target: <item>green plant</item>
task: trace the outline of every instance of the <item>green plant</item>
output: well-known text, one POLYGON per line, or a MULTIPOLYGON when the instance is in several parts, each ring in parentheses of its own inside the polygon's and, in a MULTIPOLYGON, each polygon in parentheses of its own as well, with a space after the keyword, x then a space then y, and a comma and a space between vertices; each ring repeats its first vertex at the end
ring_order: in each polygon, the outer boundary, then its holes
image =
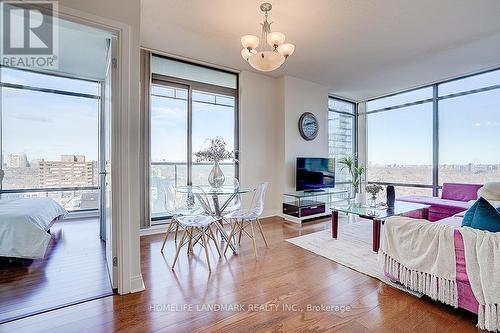
POLYGON ((360 165, 358 166, 357 167, 353 158, 349 156, 350 157, 345 157, 340 159, 339 162, 342 166, 341 170, 348 169, 348 171, 351 177, 351 183, 354 189, 355 193, 358 193, 361 178, 365 170, 364 166, 360 165))

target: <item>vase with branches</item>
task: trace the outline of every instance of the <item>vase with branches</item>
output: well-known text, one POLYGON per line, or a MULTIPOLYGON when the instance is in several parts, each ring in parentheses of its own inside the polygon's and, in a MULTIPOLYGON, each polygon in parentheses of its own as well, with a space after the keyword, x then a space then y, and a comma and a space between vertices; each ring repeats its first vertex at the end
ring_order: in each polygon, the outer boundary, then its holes
POLYGON ((363 173, 364 174, 365 170, 364 166, 360 165, 356 166, 355 160, 350 156, 339 159, 339 164, 342 164, 341 170, 343 170, 347 169, 351 178, 351 183, 353 187, 354 192, 357 196, 361 193, 360 190, 360 185, 362 178, 363 173))
POLYGON ((235 154, 234 150, 229 151, 226 147, 227 145, 223 138, 217 137, 213 139, 206 139, 210 143, 206 149, 201 150, 194 154, 197 162, 201 162, 206 161, 214 163, 213 167, 209 175, 208 180, 209 184, 214 188, 220 188, 224 183, 225 177, 219 165, 221 161, 225 160, 229 160, 236 161, 235 154))

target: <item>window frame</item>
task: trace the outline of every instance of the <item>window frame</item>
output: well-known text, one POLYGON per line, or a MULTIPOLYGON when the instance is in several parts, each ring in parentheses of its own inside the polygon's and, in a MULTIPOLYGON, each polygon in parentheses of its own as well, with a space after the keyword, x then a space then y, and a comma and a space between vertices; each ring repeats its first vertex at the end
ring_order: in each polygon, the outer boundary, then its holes
MULTIPOLYGON (((338 96, 329 95, 328 100, 332 99, 337 100, 343 102, 352 104, 354 108, 352 113, 337 110, 330 107, 328 103, 328 114, 329 116, 330 112, 340 114, 346 116, 352 117, 353 123, 352 145, 353 157, 356 167, 358 164, 358 103, 352 101, 338 96)), ((351 184, 351 181, 345 181, 341 182, 334 182, 339 185, 351 184)), ((328 128, 328 140, 330 140, 330 132, 328 128)), ((334 157, 329 152, 329 157, 334 157)), ((328 121, 331 119, 328 116, 328 121)))
MULTIPOLYGON (((460 80, 500 70, 500 67, 495 68, 442 81, 436 82, 432 84, 425 85, 369 99, 363 102, 367 104, 368 102, 405 93, 425 88, 432 87, 433 94, 432 98, 423 99, 412 102, 392 106, 368 111, 368 108, 365 113, 367 115, 374 113, 385 112, 406 107, 432 102, 432 116, 433 122, 432 126, 433 130, 432 135, 432 184, 394 183, 390 182, 368 181, 369 184, 389 185, 420 188, 432 188, 434 197, 439 197, 439 190, 443 188, 439 183, 439 107, 439 102, 443 100, 499 89, 500 89, 500 84, 497 84, 450 94, 439 96, 439 86, 446 83, 460 80)), ((369 122, 367 117, 366 130, 368 130, 369 122)))
MULTIPOLYGON (((67 75, 64 75, 60 73, 52 73, 41 70, 31 70, 26 68, 22 68, 0 65, 0 68, 8 68, 16 70, 29 72, 60 78, 84 81, 98 84, 99 86, 98 90, 99 94, 95 95, 91 94, 74 92, 70 91, 32 86, 24 84, 20 84, 3 82, 0 75, 0 94, 2 94, 2 89, 5 88, 16 89, 24 91, 31 91, 59 95, 92 99, 95 99, 99 101, 98 114, 97 116, 100 121, 102 99, 100 93, 102 90, 102 81, 67 75)), ((69 187, 65 186, 53 187, 27 188, 21 188, 3 189, 3 182, 0 182, 0 199, 3 194, 16 194, 41 193, 60 192, 62 193, 67 192, 100 190, 100 186, 87 186, 69 187)), ((4 158, 3 149, 3 110, 2 103, 0 103, 0 169, 3 169, 4 158)), ((69 210, 68 213, 93 212, 97 212, 99 208, 94 209, 85 209, 69 210)))
MULTIPOLYGON (((192 172, 193 162, 192 139, 192 117, 193 113, 192 106, 192 102, 193 91, 197 91, 202 92, 225 95, 234 97, 235 101, 234 110, 234 128, 235 174, 235 178, 239 179, 240 163, 240 139, 239 135, 240 131, 239 124, 239 73, 226 71, 219 69, 201 65, 195 64, 197 66, 201 66, 216 70, 230 73, 236 76, 236 88, 230 88, 207 83, 194 81, 151 72, 151 85, 177 86, 188 90, 187 99, 187 152, 187 185, 192 185, 192 172)), ((151 225, 155 225, 167 223, 171 216, 150 216, 151 225)), ((162 164, 162 162, 154 162, 150 161, 149 166, 149 171, 152 165, 162 164)), ((164 57, 176 61, 187 63, 186 61, 164 57)), ((149 149, 151 149, 151 144, 149 141, 149 149)), ((148 120, 151 121, 151 113, 148 120)), ((148 140, 152 140, 150 134, 148 140)), ((157 56, 155 53, 151 56, 157 56)), ((153 94, 151 90, 150 96, 153 94)), ((148 127, 151 128, 151 123, 148 127)))

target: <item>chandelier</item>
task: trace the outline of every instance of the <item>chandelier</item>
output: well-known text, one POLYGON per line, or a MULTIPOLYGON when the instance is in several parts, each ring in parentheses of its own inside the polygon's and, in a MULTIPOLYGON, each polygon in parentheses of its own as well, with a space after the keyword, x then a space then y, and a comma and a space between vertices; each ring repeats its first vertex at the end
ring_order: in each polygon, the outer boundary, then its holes
POLYGON ((280 67, 290 55, 294 52, 295 46, 292 44, 285 44, 285 34, 278 32, 271 32, 271 25, 273 22, 269 23, 267 19, 268 17, 268 12, 272 9, 272 5, 269 3, 262 3, 260 9, 265 13, 262 25, 261 42, 259 47, 259 37, 252 35, 246 35, 241 38, 241 42, 244 48, 241 52, 242 57, 254 68, 258 70, 267 72, 272 71, 280 67))

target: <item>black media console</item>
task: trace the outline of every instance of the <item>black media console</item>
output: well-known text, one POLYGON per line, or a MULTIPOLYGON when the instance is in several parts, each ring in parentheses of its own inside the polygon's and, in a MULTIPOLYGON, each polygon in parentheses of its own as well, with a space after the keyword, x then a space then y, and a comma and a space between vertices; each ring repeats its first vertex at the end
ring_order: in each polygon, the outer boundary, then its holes
POLYGON ((317 201, 311 200, 300 200, 296 202, 283 203, 283 213, 292 216, 299 218, 305 217, 317 214, 326 213, 326 206, 324 202, 317 201))

